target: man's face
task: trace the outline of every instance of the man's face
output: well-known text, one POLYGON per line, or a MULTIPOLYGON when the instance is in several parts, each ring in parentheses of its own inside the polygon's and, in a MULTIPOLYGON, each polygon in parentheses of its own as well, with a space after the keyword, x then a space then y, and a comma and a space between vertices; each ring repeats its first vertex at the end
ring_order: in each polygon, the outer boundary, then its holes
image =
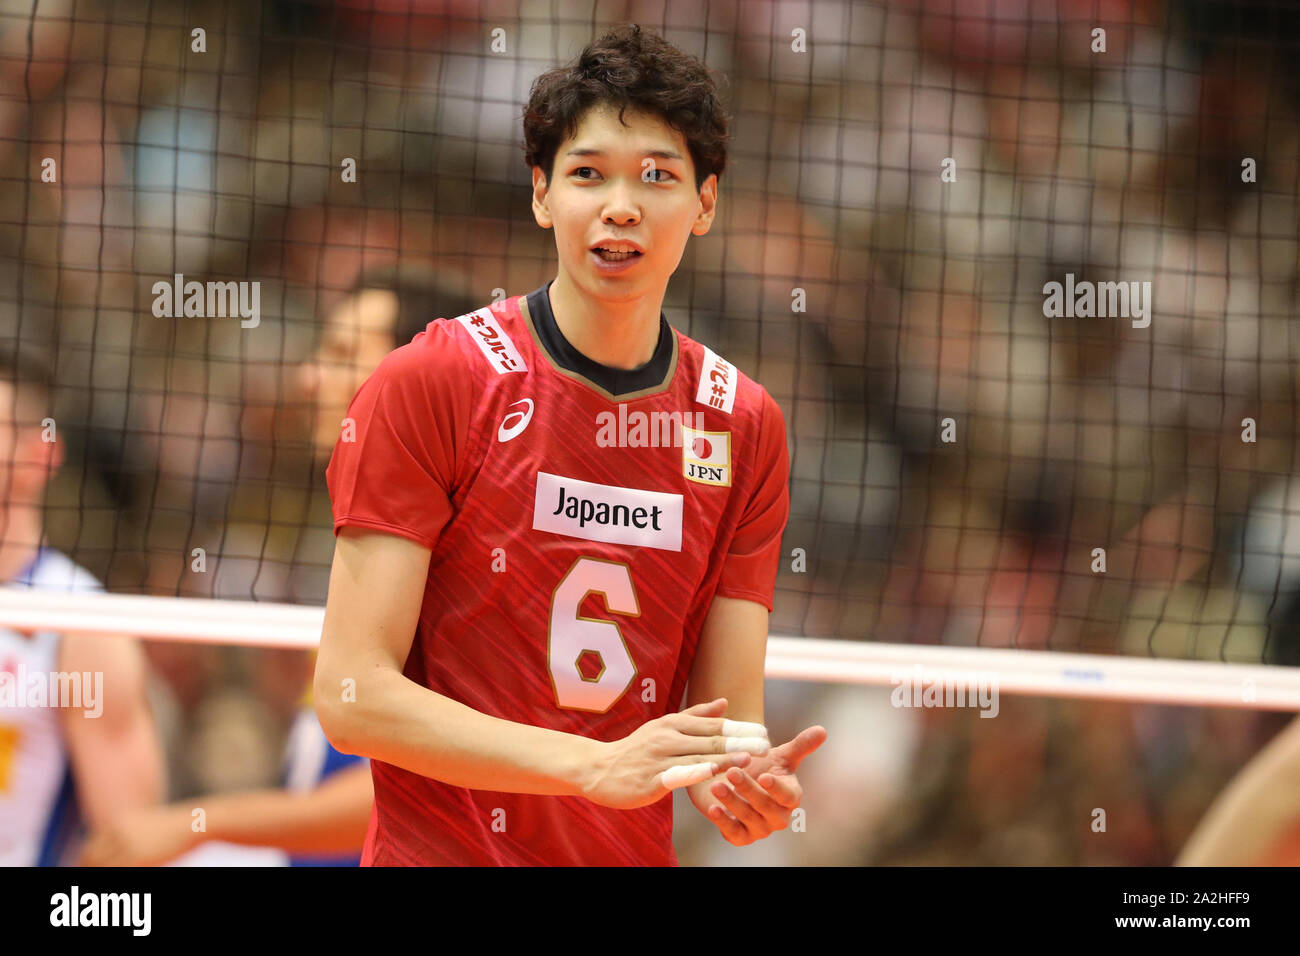
POLYGON ((397 296, 385 290, 367 289, 348 297, 328 315, 319 345, 314 355, 300 370, 299 384, 307 397, 315 400, 315 430, 313 443, 316 457, 325 461, 329 458, 340 435, 341 425, 349 404, 361 385, 396 346, 394 338, 398 306, 397 296))
MULTIPOLYGON (((15 406, 15 388, 12 382, 0 381, 0 509, 16 503, 27 505, 40 503, 46 485, 63 461, 62 442, 48 442, 44 440, 38 411, 31 402, 23 402, 15 406), (15 422, 15 408, 25 420, 15 422)), ((0 535, 5 530, 0 523, 0 535)))
POLYGON ((628 109, 621 124, 617 108, 601 105, 586 112, 571 137, 560 144, 556 154, 551 182, 547 183, 540 167, 533 167, 534 215, 540 226, 555 229, 560 270, 589 297, 607 300, 624 300, 662 293, 680 263, 689 235, 707 233, 715 211, 717 176, 710 174, 698 192, 695 187, 695 170, 684 136, 656 116, 628 109), (645 250, 620 272, 603 272, 591 247, 609 239, 625 239, 645 250))

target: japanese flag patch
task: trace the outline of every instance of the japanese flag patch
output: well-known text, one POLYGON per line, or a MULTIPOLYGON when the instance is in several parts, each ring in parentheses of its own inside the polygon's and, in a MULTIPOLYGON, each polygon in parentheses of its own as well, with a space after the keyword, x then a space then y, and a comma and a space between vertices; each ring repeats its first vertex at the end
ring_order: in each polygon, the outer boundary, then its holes
POLYGON ((683 475, 696 483, 727 487, 732 485, 730 443, 730 432, 720 432, 699 430, 682 426, 683 475))

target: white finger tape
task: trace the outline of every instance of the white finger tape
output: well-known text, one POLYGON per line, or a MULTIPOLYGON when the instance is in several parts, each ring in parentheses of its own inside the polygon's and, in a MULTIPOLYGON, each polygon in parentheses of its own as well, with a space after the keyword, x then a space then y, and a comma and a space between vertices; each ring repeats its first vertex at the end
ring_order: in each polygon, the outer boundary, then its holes
POLYGON ((722 732, 723 736, 746 737, 769 737, 765 726, 758 723, 723 719, 722 732))
POLYGON ((756 755, 764 755, 770 747, 770 741, 765 737, 748 736, 750 737, 726 737, 726 753, 741 752, 746 752, 756 755))
POLYGON ((661 783, 664 788, 670 790, 689 785, 708 779, 714 775, 714 767, 712 763, 707 762, 694 764, 673 766, 661 774, 661 783))

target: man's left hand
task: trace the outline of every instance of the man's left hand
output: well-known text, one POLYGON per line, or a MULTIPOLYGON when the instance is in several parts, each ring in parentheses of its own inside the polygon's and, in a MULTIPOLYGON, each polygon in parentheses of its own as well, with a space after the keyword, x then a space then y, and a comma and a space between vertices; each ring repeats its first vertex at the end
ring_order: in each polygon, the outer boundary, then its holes
POLYGON ((725 774, 691 786, 688 792, 694 804, 719 830, 726 840, 736 846, 747 845, 787 827, 792 813, 800 804, 803 791, 794 773, 802 761, 825 741, 828 732, 818 724, 804 730, 788 743, 770 749, 766 755, 754 758, 745 769, 732 768, 725 774))

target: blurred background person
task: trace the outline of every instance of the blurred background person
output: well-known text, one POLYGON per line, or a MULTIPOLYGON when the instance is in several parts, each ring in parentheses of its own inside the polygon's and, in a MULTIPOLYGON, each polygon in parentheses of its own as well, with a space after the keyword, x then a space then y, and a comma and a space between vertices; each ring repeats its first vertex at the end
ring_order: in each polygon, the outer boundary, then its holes
POLYGON ((357 278, 339 303, 329 310, 321 329, 319 343, 313 355, 300 368, 297 379, 301 398, 314 403, 313 443, 315 459, 322 468, 327 463, 339 438, 348 407, 357 391, 388 353, 408 342, 436 318, 454 318, 482 307, 471 295, 440 279, 427 264, 408 263, 404 268, 394 264, 373 267, 357 278))
MULTIPOLYGON (((284 850, 290 865, 358 865, 374 797, 368 760, 335 750, 321 729, 310 700, 314 655, 286 650, 279 665, 287 673, 298 672, 298 685, 306 688, 286 745, 282 787, 196 796, 161 807, 126 815, 99 831, 87 846, 82 862, 86 865, 155 865, 173 860, 211 841, 284 850)), ((476 308, 469 297, 435 281, 427 270, 390 268, 374 269, 356 280, 340 302, 327 312, 314 353, 302 364, 297 381, 302 399, 314 405, 313 443, 317 463, 323 468, 332 452, 353 394, 390 351, 408 342, 437 317, 453 318, 476 308)))
MULTIPOLYGON (((137 808, 155 806, 165 794, 163 757, 146 692, 146 660, 134 638, 44 631, 23 634, 0 626, 0 679, 5 679, 14 695, 7 702, 0 694, 0 866, 66 865, 84 827, 106 827, 137 808), (67 680, 71 682, 67 701, 54 689, 67 680), (47 689, 37 700, 31 693, 36 683, 47 689)), ((4 344, 0 349, 0 585, 71 593, 103 590, 96 578, 43 541, 42 504, 47 483, 63 461, 63 444, 50 417, 50 377, 43 356, 4 344)))

